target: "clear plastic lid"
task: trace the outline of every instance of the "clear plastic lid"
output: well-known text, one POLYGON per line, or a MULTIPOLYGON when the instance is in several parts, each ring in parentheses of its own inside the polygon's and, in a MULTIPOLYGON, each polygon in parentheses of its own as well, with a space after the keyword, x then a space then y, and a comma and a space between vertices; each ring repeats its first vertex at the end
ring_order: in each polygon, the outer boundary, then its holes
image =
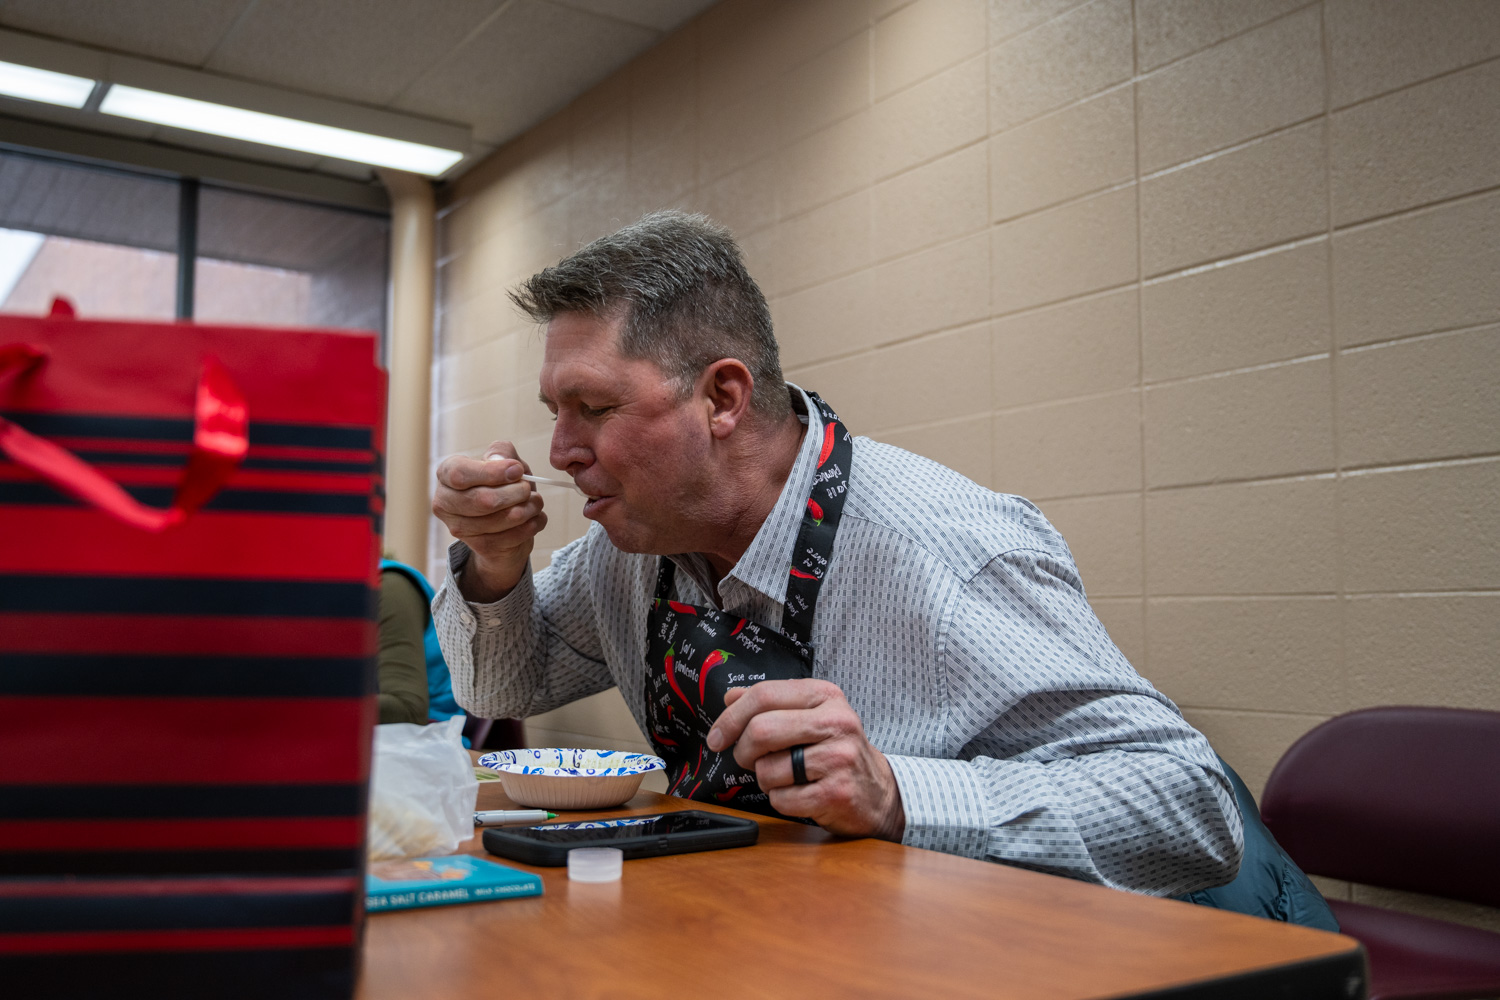
POLYGON ((604 882, 617 881, 622 877, 623 853, 619 848, 578 848, 568 851, 568 870, 570 880, 585 882, 604 882))

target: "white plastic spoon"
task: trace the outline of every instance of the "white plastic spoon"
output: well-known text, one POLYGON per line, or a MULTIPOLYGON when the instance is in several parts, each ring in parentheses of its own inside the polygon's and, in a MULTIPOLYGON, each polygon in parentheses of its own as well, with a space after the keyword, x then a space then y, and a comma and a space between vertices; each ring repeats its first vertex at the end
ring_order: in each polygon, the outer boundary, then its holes
POLYGON ((553 486, 572 490, 585 498, 589 498, 588 494, 583 491, 572 482, 523 474, 521 478, 536 485, 553 486))
MULTIPOLYGON (((571 481, 567 481, 523 474, 520 479, 541 486, 552 486, 571 490, 588 499, 591 497, 571 481)), ((493 461, 505 459, 507 456, 492 455, 486 457, 486 461, 493 461)))

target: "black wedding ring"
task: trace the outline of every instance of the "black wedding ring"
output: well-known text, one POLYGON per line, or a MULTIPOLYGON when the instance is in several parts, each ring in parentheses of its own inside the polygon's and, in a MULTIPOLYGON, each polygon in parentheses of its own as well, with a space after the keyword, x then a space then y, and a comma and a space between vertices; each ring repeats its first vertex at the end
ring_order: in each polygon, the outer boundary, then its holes
POLYGON ((794 785, 804 785, 810 783, 805 768, 804 751, 805 745, 796 745, 791 748, 790 755, 793 781, 794 785))

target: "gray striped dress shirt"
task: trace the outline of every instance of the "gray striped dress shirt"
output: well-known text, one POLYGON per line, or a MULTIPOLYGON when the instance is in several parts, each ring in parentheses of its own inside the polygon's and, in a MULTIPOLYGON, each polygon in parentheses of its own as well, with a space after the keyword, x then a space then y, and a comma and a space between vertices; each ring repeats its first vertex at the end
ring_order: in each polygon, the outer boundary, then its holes
MULTIPOLYGON (((816 609, 814 675, 839 685, 895 773, 906 814, 906 845, 1003 862, 1154 894, 1177 894, 1227 882, 1237 871, 1242 845, 1241 821, 1229 783, 1208 743, 1117 649, 1090 608, 1068 546, 1036 507, 1019 497, 995 493, 928 459, 863 437, 854 439, 849 495, 816 609)), ((530 717, 616 685, 645 733, 646 626, 659 557, 620 552, 597 524, 499 602, 483 606, 462 600, 454 576, 469 556, 462 542, 450 548, 448 575, 432 606, 458 703, 481 717, 530 717)), ((776 506, 741 559, 718 585, 723 610, 779 630, 791 555, 817 463, 821 433, 808 433, 776 506)), ((714 606, 708 561, 692 553, 678 556, 677 599, 714 606)), ((814 410, 793 386, 802 418, 814 410)))

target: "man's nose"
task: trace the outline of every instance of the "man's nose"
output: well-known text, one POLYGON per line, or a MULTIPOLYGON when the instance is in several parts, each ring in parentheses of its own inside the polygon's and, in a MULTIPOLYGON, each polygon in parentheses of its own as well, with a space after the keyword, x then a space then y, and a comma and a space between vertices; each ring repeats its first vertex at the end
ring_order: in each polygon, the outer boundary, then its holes
POLYGON ((586 466, 591 463, 592 453, 580 434, 575 421, 565 413, 559 413, 555 424, 550 447, 549 460, 552 467, 560 471, 574 471, 580 466, 586 466))

